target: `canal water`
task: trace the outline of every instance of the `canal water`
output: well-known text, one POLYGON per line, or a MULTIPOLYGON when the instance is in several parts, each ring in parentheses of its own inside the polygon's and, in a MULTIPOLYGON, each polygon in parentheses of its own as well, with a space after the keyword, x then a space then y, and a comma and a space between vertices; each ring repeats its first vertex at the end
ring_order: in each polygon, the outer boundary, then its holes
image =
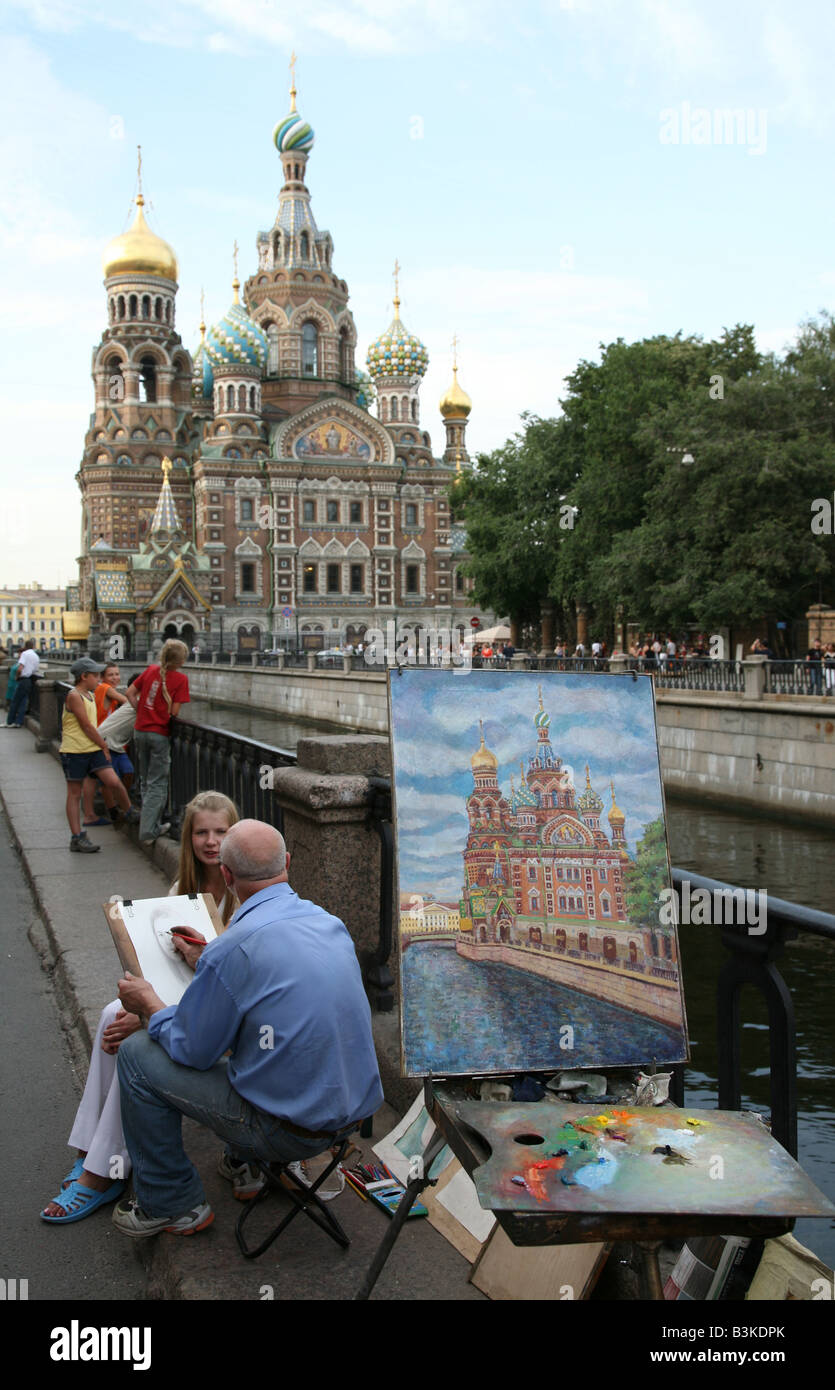
MULTIPOLYGON (((826 830, 725 811, 700 803, 667 799, 671 861, 677 867, 744 887, 766 889, 770 894, 835 914, 835 836, 826 830)), ((790 989, 796 1010, 798 1066, 799 1160, 808 1174, 833 1201, 835 1193, 835 944, 802 934, 788 946, 778 965, 790 989)), ((715 1106, 717 1097, 716 980, 726 955, 716 931, 709 927, 685 926, 680 929, 682 962, 691 1056, 686 1072, 686 1100, 689 1105, 715 1106)), ((187 709, 187 717, 292 750, 300 737, 346 731, 332 726, 291 721, 258 711, 225 709, 195 700, 187 709)), ((743 1038, 742 1045, 743 1106, 768 1113, 768 1027, 765 1007, 758 994, 747 986, 742 995, 743 1038)), ((794 1235, 835 1268, 835 1222, 824 1220, 799 1220, 794 1235)))

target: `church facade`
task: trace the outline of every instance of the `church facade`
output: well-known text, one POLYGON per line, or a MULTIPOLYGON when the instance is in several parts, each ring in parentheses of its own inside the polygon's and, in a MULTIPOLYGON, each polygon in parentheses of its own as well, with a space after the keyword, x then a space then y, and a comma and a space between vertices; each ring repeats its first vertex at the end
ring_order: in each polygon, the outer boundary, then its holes
POLYGON ((131 229, 111 242, 103 258, 108 322, 93 356, 95 403, 78 478, 83 500, 79 585, 68 594, 71 627, 94 647, 121 636, 125 651, 141 655, 170 635, 204 650, 321 649, 361 641, 366 629, 384 624, 469 629, 471 618, 491 619, 473 605, 464 573, 465 535, 451 520, 447 487, 467 461, 466 426, 472 403, 457 381, 457 364, 440 408, 446 439, 442 457, 436 457, 421 418, 420 386, 428 363, 426 348, 401 320, 396 286, 393 320, 368 351, 366 374, 355 367, 357 336, 346 283, 334 267, 332 237, 316 224, 305 179, 314 136, 297 110, 293 86, 290 111, 272 133, 284 173, 275 222, 256 237, 257 268, 241 287, 235 270, 232 304, 217 324, 200 326, 200 341, 192 357, 176 331, 177 257, 145 222, 141 182, 131 229))
POLYGON ((474 787, 467 800, 469 831, 463 855, 465 880, 460 907, 459 949, 477 960, 480 946, 493 959, 491 947, 508 945, 558 954, 589 964, 669 974, 677 969, 675 932, 629 924, 625 896, 625 874, 632 860, 625 840, 625 814, 616 803, 612 784, 607 833, 601 825, 605 802, 592 787, 588 765, 585 788, 578 796, 569 771, 551 743, 550 716, 543 706, 541 687, 535 716, 536 746, 526 761, 521 761, 518 787, 511 773, 509 796, 499 786, 497 756, 481 742, 471 760, 474 787))

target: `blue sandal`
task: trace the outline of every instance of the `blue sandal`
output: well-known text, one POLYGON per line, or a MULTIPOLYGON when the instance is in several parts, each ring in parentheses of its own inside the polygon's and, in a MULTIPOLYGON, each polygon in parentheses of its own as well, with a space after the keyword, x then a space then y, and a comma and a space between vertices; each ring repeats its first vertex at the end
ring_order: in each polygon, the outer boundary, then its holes
POLYGON ((62 1181, 61 1186, 63 1190, 82 1175, 84 1171, 84 1156, 79 1156, 75 1161, 70 1171, 62 1181))
POLYGON ((74 1179, 69 1186, 52 1199, 52 1203, 64 1208, 65 1214, 61 1216, 46 1216, 43 1210, 40 1214, 41 1219, 52 1224, 65 1224, 79 1220, 89 1215, 99 1207, 114 1201, 122 1194, 127 1184, 122 1180, 113 1183, 104 1191, 98 1191, 81 1184, 78 1179, 74 1179), (80 1203, 76 1210, 71 1209, 80 1203))

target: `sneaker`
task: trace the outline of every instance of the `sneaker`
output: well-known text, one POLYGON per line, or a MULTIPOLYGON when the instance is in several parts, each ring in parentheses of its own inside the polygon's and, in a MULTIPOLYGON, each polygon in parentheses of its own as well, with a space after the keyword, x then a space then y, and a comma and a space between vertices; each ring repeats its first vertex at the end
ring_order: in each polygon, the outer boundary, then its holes
MULTIPOLYGON (((319 1175, 312 1170, 311 1165, 317 1163, 316 1159, 295 1161, 287 1164, 287 1169, 300 1184, 309 1188, 313 1186, 319 1175)), ((326 1185, 318 1188, 316 1194, 322 1202, 326 1202, 332 1200, 343 1192, 345 1185, 345 1179, 340 1167, 337 1167, 327 1180, 326 1185)), ((318 1157, 324 1167, 328 1165, 332 1156, 328 1153, 318 1157)))
POLYGON ((112 1220, 119 1231, 135 1239, 143 1239, 165 1231, 179 1235, 191 1235, 209 1226, 214 1221, 214 1214, 206 1201, 176 1218, 167 1217, 155 1218, 146 1215, 134 1197, 118 1204, 114 1210, 112 1220))
POLYGON ((86 853, 92 853, 99 852, 101 846, 92 844, 85 832, 80 834, 72 836, 69 847, 71 852, 86 853))
POLYGON ((123 823, 130 825, 139 823, 141 819, 141 813, 135 808, 131 806, 128 811, 123 814, 123 823))
POLYGON ((265 1185, 266 1181, 258 1167, 233 1158, 224 1150, 219 1160, 217 1170, 220 1176, 231 1182, 233 1195, 237 1200, 246 1201, 255 1198, 265 1185))
POLYGON ((139 842, 145 844, 150 843, 154 843, 156 839, 167 834, 171 827, 170 823, 162 823, 159 828, 156 834, 142 838, 139 842))

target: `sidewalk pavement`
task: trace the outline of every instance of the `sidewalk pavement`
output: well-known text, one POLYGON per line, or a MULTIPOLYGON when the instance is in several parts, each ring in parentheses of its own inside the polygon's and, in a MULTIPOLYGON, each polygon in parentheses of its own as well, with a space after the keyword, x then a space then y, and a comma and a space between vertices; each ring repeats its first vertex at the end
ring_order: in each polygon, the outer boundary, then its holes
MULTIPOLYGON (((98 855, 71 855, 65 810, 65 783, 59 763, 50 754, 38 754, 30 730, 0 734, 0 793, 43 923, 43 933, 30 933, 46 969, 53 969, 56 992, 76 1064, 83 1076, 101 1008, 114 997, 120 968, 102 906, 114 893, 126 898, 164 895, 175 873, 177 848, 171 841, 157 841, 152 857, 123 832, 110 827, 88 828, 89 838, 103 847, 98 855)), ((151 1299, 353 1299, 390 1219, 379 1209, 347 1190, 333 1202, 333 1209, 353 1243, 344 1253, 305 1217, 300 1215, 259 1260, 247 1261, 239 1254, 233 1227, 242 1208, 215 1170, 222 1144, 213 1134, 188 1120, 184 1129, 189 1154, 201 1173, 216 1219, 209 1229, 188 1240, 164 1234, 135 1244, 138 1256, 145 1262, 151 1299)), ((375 1289, 375 1299, 418 1300, 479 1299, 483 1297, 468 1281, 470 1264, 422 1218, 409 1220, 375 1289)), ((250 1241, 269 1226, 287 1199, 270 1197, 251 1221, 250 1241)), ((385 1103, 374 1120, 374 1140, 392 1129, 398 1115, 385 1103)), ((91 1216, 90 1221, 109 1221, 110 1208, 91 1216)), ((366 1156, 371 1157, 370 1141, 356 1140, 366 1156)), ((71 1231, 59 1235, 71 1242, 71 1231)))

